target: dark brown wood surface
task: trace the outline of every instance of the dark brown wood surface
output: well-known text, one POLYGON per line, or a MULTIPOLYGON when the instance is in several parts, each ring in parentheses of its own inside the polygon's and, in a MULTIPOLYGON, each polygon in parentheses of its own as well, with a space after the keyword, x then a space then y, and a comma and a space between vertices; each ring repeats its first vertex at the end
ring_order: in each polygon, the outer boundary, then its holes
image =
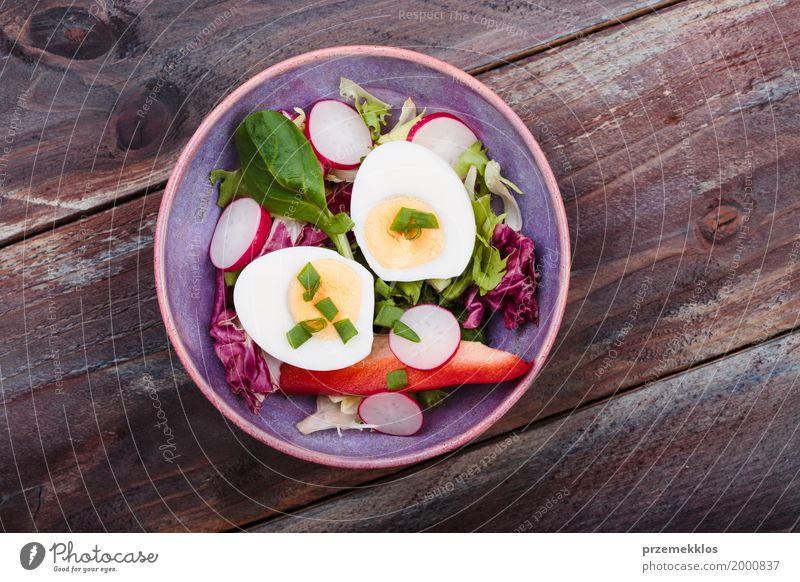
POLYGON ((6 530, 214 531, 227 529, 448 530, 784 530, 798 527, 797 393, 800 234, 798 93, 793 63, 800 54, 800 6, 780 2, 663 3, 655 13, 634 2, 604 3, 603 13, 585 3, 440 5, 444 15, 464 10, 480 18, 458 24, 412 13, 421 7, 378 3, 386 16, 337 27, 342 36, 309 34, 359 14, 357 3, 325 3, 316 12, 298 5, 280 23, 261 6, 233 3, 193 5, 130 3, 125 9, 136 35, 111 17, 108 30, 94 27, 79 48, 69 44, 82 20, 71 14, 65 36, 43 36, 60 5, 42 4, 34 15, 19 2, 0 10, 5 54, 0 128, 15 132, 3 169, 0 348, 0 524, 6 530), (401 471, 343 471, 305 463, 265 448, 225 422, 193 385, 170 350, 154 297, 152 237, 163 182, 183 142, 216 101, 259 68, 311 48, 357 42, 412 46, 473 71, 512 105, 538 138, 556 173, 566 203, 573 246, 572 285, 564 324, 551 360, 531 390, 483 439, 458 453, 401 471), (165 125, 132 137, 140 148, 119 147, 119 93, 145 84, 170 57, 228 8, 226 26, 188 54, 175 78, 176 109, 164 112, 165 125), (295 40, 296 19, 314 14, 306 38, 295 40), (163 456, 165 418, 176 456, 171 462, 163 456), (480 16, 520 26, 524 34, 481 23, 480 16))
POLYGON ((9 128, 12 150, 7 156, 0 241, 13 241, 131 196, 154 184, 163 184, 182 147, 202 119, 234 88, 261 70, 284 59, 314 49, 347 44, 380 44, 402 46, 437 56, 471 71, 492 68, 618 20, 630 19, 650 7, 672 3, 652 0, 608 0, 601 7, 578 4, 564 6, 559 1, 485 3, 472 0, 463 3, 448 0, 400 2, 377 0, 355 2, 344 0, 247 2, 243 0, 224 1, 116 2, 45 0, 32 11, 29 2, 6 2, 0 8, 0 46, 3 56, 0 123, 9 128), (144 120, 136 115, 157 83, 159 97, 144 120))
POLYGON ((455 530, 518 531, 789 531, 799 523, 800 479, 785 479, 787 465, 796 473, 800 438, 796 415, 800 402, 800 334, 794 333, 660 382, 652 388, 633 391, 583 408, 572 414, 543 422, 530 430, 502 435, 445 463, 431 463, 364 489, 315 506, 290 517, 281 517, 254 529, 258 531, 344 531, 364 529, 384 531, 451 531, 455 530))

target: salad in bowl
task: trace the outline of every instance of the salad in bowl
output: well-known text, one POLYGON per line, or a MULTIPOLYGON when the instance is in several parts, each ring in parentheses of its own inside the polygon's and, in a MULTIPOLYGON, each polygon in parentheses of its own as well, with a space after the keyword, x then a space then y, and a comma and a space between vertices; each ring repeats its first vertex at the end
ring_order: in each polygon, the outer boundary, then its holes
POLYGON ((428 56, 389 47, 338 47, 296 57, 260 74, 232 94, 206 119, 185 149, 166 189, 156 233, 156 282, 160 305, 172 343, 193 380, 225 415, 250 434, 280 450, 313 461, 344 467, 380 467, 411 463, 460 446, 493 424, 529 386, 554 340, 565 304, 568 267, 566 223, 555 183, 540 150, 517 117, 498 97, 466 74, 428 56))
POLYGON ((217 203, 223 209, 208 250, 219 280, 209 329, 230 387, 257 415, 271 394, 317 396, 317 409, 295 425, 304 435, 323 430, 369 429, 396 436, 412 436, 423 427, 424 411, 447 401, 446 388, 468 384, 494 384, 523 376, 532 366, 519 356, 487 346, 481 330, 488 312, 500 312, 508 330, 537 321, 537 275, 533 240, 520 233, 522 218, 515 196, 522 190, 502 175, 501 168, 466 122, 454 114, 419 111, 413 97, 407 97, 390 127, 391 106, 348 78, 340 78, 340 99, 320 99, 305 109, 261 110, 249 114, 236 130, 234 139, 241 166, 210 171, 210 181, 219 187, 217 203))

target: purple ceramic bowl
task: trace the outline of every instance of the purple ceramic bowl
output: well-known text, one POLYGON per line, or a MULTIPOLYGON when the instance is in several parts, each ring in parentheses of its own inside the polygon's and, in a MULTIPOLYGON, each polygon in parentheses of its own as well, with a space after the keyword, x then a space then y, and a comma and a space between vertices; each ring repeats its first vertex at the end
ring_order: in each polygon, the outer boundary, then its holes
POLYGON ((415 463, 462 446, 489 428, 511 407, 532 384, 552 346, 563 315, 568 287, 569 243, 565 213, 554 176, 538 144, 517 115, 500 98, 473 77, 442 61, 408 50, 377 46, 351 46, 319 50, 286 60, 258 74, 233 92, 204 120, 183 151, 169 180, 159 213, 155 241, 155 270, 157 295, 169 337, 183 365, 203 393, 232 422, 257 439, 285 453, 314 462, 346 468, 381 468, 415 463), (536 361, 530 373, 517 381, 492 386, 474 385, 457 388, 444 405, 425 413, 425 426, 413 437, 395 437, 367 431, 325 431, 303 436, 293 424, 315 409, 313 397, 287 399, 280 395, 268 397, 259 416, 252 415, 242 400, 230 392, 207 330, 212 306, 214 270, 208 258, 208 248, 220 211, 207 175, 212 168, 239 166, 231 138, 239 122, 253 110, 305 107, 319 98, 337 96, 340 76, 349 77, 397 107, 409 96, 428 112, 449 111, 466 120, 503 168, 503 174, 524 189, 520 200, 524 221, 524 232, 535 241, 542 280, 539 292, 540 322, 510 333, 496 317, 488 331, 491 345, 536 361))

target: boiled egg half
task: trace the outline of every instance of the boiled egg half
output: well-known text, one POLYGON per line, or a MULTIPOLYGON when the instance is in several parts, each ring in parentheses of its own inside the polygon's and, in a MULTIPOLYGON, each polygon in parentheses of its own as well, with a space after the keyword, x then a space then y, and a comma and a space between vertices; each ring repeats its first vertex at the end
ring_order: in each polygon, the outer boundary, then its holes
POLYGON ((363 359, 370 353, 373 340, 374 278, 367 269, 329 249, 298 246, 273 251, 255 260, 245 267, 236 281, 233 295, 234 305, 242 327, 264 351, 279 360, 304 369, 321 371, 345 368, 363 359), (308 290, 315 287, 313 294, 308 290))
POLYGON ((454 277, 460 275, 468 265, 473 251, 476 229, 471 203, 463 183, 449 164, 427 148, 407 141, 396 141, 380 145, 366 156, 355 178, 351 201, 351 217, 355 224, 354 231, 359 246, 372 270, 385 281, 412 281, 454 277))

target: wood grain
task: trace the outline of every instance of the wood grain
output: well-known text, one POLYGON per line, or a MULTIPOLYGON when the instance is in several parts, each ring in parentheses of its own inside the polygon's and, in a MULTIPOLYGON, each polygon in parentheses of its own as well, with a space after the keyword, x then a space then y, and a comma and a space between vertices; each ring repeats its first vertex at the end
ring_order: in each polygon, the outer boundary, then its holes
MULTIPOLYGON (((797 279, 799 203, 791 193, 798 179, 798 106, 790 58, 800 55, 797 6, 727 3, 685 4, 541 54, 518 66, 489 72, 481 77, 513 103, 546 149, 566 198, 574 248, 572 285, 567 316, 553 357, 529 393, 489 434, 496 435, 684 369, 795 327, 798 309, 797 279)), ((306 464, 264 448, 226 424, 198 392, 170 354, 154 298, 151 264, 152 234, 159 195, 149 195, 0 251, 2 414, 0 436, 0 480, 0 520, 6 529, 218 530, 251 523, 387 476, 388 472, 339 471, 306 464), (167 445, 153 394, 169 421, 179 459, 169 463, 160 447, 167 445)), ((643 393, 657 398, 663 383, 654 381, 643 393)), ((786 459, 782 475, 797 465, 797 457, 786 459)))
POLYGON ((0 11, 0 52, 3 56, 0 124, 3 142, 2 173, 3 212, 0 221, 0 244, 90 212, 166 179, 182 147, 208 112, 235 87, 267 66, 312 49, 351 44, 383 44, 413 48, 469 69, 490 67, 515 56, 664 3, 651 0, 608 0, 600 6, 576 3, 568 7, 559 2, 455 2, 451 0, 392 2, 383 0, 290 2, 286 0, 261 3, 230 0, 223 2, 113 2, 45 0, 34 5, 20 1, 4 3, 0 11), (147 116, 137 114, 147 104, 147 116))
POLYGON ((254 531, 450 531, 457 530, 508 531, 789 531, 800 519, 800 460, 797 453, 800 442, 796 412, 800 406, 800 334, 795 333, 636 391, 585 408, 569 416, 545 422, 531 430, 499 438, 446 461, 414 468, 413 472, 268 523, 254 531))

